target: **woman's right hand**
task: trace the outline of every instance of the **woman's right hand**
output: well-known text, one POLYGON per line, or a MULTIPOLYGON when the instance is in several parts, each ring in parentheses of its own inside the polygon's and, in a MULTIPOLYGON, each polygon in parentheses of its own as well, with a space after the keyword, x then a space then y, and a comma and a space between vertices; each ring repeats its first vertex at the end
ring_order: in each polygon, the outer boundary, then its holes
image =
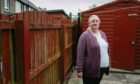
POLYGON ((82 78, 83 76, 83 72, 77 72, 77 74, 78 78, 82 78))

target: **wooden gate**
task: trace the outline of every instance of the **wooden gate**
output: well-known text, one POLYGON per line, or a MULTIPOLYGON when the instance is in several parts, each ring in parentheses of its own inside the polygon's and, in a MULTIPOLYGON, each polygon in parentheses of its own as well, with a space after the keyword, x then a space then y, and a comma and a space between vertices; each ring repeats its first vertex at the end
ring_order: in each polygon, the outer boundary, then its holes
POLYGON ((62 42, 60 34, 61 32, 60 28, 62 27, 60 26, 56 26, 50 27, 46 26, 42 27, 38 25, 33 25, 29 27, 28 27, 26 23, 22 21, 18 21, 17 23, 16 21, 16 42, 17 46, 16 48, 17 54, 16 52, 17 60, 17 74, 20 74, 18 75, 17 76, 18 84, 23 84, 21 83, 25 82, 25 84, 40 84, 38 83, 45 84, 60 84, 61 76, 61 65, 59 64, 62 64, 60 60, 61 60, 62 55, 60 46, 62 42), (24 76, 26 78, 20 78, 24 76), (24 68, 23 66, 24 64, 24 68), (24 35, 21 35, 22 34, 24 35))

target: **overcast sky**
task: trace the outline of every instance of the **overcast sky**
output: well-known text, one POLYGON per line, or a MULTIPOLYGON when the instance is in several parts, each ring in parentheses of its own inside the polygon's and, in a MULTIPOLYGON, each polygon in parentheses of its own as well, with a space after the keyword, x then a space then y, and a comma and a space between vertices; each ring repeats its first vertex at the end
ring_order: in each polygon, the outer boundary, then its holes
POLYGON ((97 6, 110 2, 114 1, 112 0, 29 0, 32 2, 38 7, 45 8, 47 8, 47 10, 50 10, 63 9, 68 15, 71 11, 73 14, 77 14, 77 12, 82 11, 89 9, 89 7, 93 5, 94 4, 98 5, 97 6))

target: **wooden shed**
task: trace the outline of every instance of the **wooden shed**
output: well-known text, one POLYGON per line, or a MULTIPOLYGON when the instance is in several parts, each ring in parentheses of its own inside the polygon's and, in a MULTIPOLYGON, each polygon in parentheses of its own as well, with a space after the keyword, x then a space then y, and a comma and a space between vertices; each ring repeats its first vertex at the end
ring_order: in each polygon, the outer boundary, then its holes
POLYGON ((106 33, 110 45, 111 59, 111 63, 113 68, 116 68, 128 70, 133 70, 140 69, 140 1, 136 0, 117 0, 112 2, 111 2, 95 8, 82 12, 82 31, 85 31, 87 28, 88 24, 87 22, 90 15, 94 14, 98 15, 101 20, 100 29, 106 33))
POLYGON ((71 17, 72 16, 68 16, 65 11, 60 9, 61 10, 48 10, 45 12, 49 15, 51 15, 49 16, 53 18, 53 19, 52 23, 54 24, 58 24, 56 25, 61 24, 61 25, 64 24, 62 25, 72 24, 71 17))

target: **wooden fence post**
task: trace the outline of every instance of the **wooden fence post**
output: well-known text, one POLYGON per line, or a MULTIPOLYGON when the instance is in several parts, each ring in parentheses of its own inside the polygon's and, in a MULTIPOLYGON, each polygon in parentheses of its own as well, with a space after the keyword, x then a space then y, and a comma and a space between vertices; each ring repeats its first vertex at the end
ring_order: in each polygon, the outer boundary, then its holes
POLYGON ((11 80, 10 75, 10 54, 9 41, 9 33, 7 31, 3 31, 2 33, 2 37, 3 51, 3 57, 4 55, 3 59, 4 67, 3 65, 4 71, 3 70, 4 74, 4 79, 3 83, 5 84, 9 84, 10 82, 10 78, 11 80))
POLYGON ((63 84, 64 80, 64 52, 65 46, 64 33, 64 26, 62 25, 61 27, 63 28, 60 28, 60 39, 61 53, 61 62, 60 60, 61 64, 60 62, 61 66, 60 64, 61 69, 60 67, 61 71, 60 69, 61 73, 60 72, 61 76, 61 84, 63 84))
POLYGON ((25 21, 19 20, 21 21, 17 21, 15 22, 16 28, 16 32, 15 30, 16 36, 16 68, 17 74, 16 72, 17 78, 17 84, 29 84, 30 80, 30 76, 29 78, 30 74, 29 76, 30 73, 29 70, 30 72, 29 68, 30 70, 29 66, 30 62, 29 61, 29 29, 27 23, 25 21))

